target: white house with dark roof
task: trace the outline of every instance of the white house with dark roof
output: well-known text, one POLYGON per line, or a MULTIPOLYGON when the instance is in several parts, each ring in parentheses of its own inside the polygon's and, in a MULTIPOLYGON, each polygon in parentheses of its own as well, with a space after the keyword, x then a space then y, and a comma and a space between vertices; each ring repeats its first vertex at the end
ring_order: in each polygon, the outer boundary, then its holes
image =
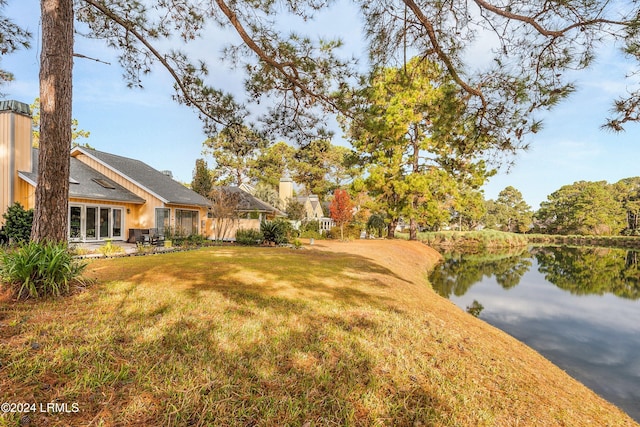
MULTIPOLYGON (((174 180, 167 174, 157 170, 141 161, 83 147, 76 147, 70 152, 69 238, 76 241, 127 240, 132 229, 144 229, 157 228, 160 234, 169 227, 185 234, 211 235, 212 222, 208 217, 210 203, 207 199, 174 180)), ((0 216, 10 206, 18 202, 28 209, 34 206, 37 181, 38 159, 37 149, 31 148, 31 115, 27 104, 15 101, 1 101, 0 106, 0 216)))

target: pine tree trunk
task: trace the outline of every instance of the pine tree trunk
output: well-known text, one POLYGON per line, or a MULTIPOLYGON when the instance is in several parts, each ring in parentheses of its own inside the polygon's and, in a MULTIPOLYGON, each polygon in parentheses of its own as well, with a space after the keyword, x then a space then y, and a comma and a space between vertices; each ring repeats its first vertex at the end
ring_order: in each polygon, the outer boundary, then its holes
POLYGON ((73 26, 74 22, 73 7, 73 0, 41 0, 42 40, 40 79, 40 143, 37 185, 35 195, 34 221, 32 231, 32 240, 39 241, 63 242, 67 240, 69 179, 72 110, 73 26))
POLYGON ((414 217, 410 219, 409 236, 409 240, 416 241, 417 239, 417 222, 414 217))
POLYGON ((388 225, 387 236, 387 238, 391 239, 395 238, 395 230, 397 226, 398 222, 398 220, 396 219, 392 219, 388 225))

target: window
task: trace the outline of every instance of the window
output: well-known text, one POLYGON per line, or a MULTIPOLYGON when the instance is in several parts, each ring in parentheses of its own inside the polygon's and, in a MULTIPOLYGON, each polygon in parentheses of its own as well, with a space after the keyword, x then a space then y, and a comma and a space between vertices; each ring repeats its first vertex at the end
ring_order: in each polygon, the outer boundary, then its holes
POLYGON ((122 209, 114 208, 112 211, 112 238, 118 238, 122 237, 122 225, 123 211, 122 209))
POLYGON ((198 211, 184 210, 180 209, 176 209, 175 214, 176 228, 176 232, 187 236, 191 235, 198 234, 198 211))
POLYGON ((82 207, 78 206, 70 206, 69 229, 69 236, 71 240, 78 240, 82 239, 82 207))
POLYGON ((98 219, 97 221, 98 207, 86 207, 86 216, 85 225, 86 223, 85 233, 86 239, 93 240, 97 238, 97 229, 98 219))
POLYGON ((168 231, 170 227, 170 209, 166 208, 156 208, 156 213, 155 226, 158 230, 158 235, 164 236, 166 231, 168 231))
POLYGON ((73 205, 69 207, 69 239, 78 241, 99 240, 110 238, 121 238, 124 225, 124 209, 119 207, 97 206, 73 205))
POLYGON ((103 188, 108 189, 114 189, 116 188, 114 184, 109 181, 105 179, 97 178, 92 179, 92 180, 102 186, 103 188))

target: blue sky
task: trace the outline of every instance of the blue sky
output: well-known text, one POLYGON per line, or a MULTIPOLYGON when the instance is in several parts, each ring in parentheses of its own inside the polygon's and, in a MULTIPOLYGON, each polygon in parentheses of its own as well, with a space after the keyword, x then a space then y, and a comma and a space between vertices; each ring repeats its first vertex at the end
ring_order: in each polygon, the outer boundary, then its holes
MULTIPOLYGON (((514 165, 507 171, 504 167, 485 187, 485 198, 494 200, 503 188, 510 185, 521 191, 526 201, 535 209, 554 191, 565 185, 581 180, 615 182, 623 178, 640 175, 638 156, 640 152, 640 125, 628 124, 626 132, 616 134, 599 129, 614 99, 626 90, 625 73, 629 70, 615 53, 606 52, 599 57, 593 70, 575 74, 578 91, 544 117, 544 130, 530 138, 530 150, 517 154, 514 165)), ((92 132, 88 142, 97 149, 141 160, 160 170, 172 170, 175 179, 190 183, 196 159, 202 156, 202 144, 206 138, 195 112, 172 101, 172 82, 168 74, 159 68, 143 80, 144 89, 127 89, 122 79, 122 72, 112 52, 101 44, 77 37, 75 52, 106 61, 112 65, 76 58, 74 64, 74 91, 73 114, 82 129, 92 132)), ((16 80, 0 89, 8 98, 30 103, 38 96, 39 38, 38 14, 39 0, 10 0, 4 12, 16 22, 27 27, 34 35, 32 49, 2 57, 1 67, 13 73, 16 80)), ((232 92, 241 91, 241 77, 220 63, 221 45, 207 38, 193 47, 197 57, 209 60, 211 74, 221 86, 232 92)), ((329 35, 332 27, 339 29, 347 44, 359 36, 342 30, 355 31, 357 18, 346 9, 327 16, 319 26, 329 35)), ((360 43, 353 43, 349 55, 361 55, 360 43)), ((229 38, 216 32, 214 38, 229 38)))

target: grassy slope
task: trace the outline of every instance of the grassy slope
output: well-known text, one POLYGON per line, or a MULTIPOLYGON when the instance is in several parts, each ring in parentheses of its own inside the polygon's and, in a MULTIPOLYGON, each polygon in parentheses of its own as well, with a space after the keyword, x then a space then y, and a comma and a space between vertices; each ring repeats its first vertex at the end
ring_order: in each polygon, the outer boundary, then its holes
MULTIPOLYGON (((321 242, 304 250, 226 247, 165 255, 94 261, 88 271, 99 280, 91 289, 69 298, 46 302, 4 303, 0 309, 0 401, 78 403, 81 410, 78 414, 30 414, 36 425, 231 425, 249 426, 312 425, 510 425, 636 425, 626 416, 521 343, 456 308, 452 303, 437 296, 425 283, 427 268, 438 258, 436 253, 422 244, 398 241, 345 243, 321 242)), ((0 424, 16 425, 19 415, 0 415, 0 424)))

